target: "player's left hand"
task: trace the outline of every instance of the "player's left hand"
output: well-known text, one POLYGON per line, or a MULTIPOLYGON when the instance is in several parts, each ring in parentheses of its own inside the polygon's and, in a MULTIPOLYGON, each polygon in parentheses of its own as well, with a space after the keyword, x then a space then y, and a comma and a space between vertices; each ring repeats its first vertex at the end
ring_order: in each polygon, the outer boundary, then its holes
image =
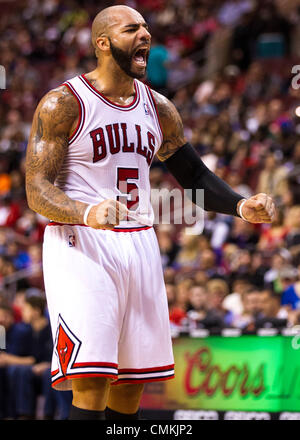
POLYGON ((274 219, 276 210, 275 205, 271 197, 264 193, 260 193, 251 197, 243 204, 242 209, 242 214, 245 219, 246 220, 251 223, 271 223, 274 219))

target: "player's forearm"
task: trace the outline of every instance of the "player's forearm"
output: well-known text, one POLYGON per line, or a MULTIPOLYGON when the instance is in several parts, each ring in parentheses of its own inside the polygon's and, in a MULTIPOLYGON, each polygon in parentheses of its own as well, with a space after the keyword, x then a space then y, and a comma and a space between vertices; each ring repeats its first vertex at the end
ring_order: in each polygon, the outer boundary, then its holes
POLYGON ((84 213, 88 205, 70 198, 61 190, 48 180, 42 177, 38 178, 37 177, 33 180, 29 179, 26 182, 26 189, 28 205, 34 211, 53 221, 61 223, 79 224, 83 224, 84 213))
POLYGON ((168 169, 173 175, 184 189, 191 190, 191 198, 194 203, 199 204, 197 197, 197 190, 204 189, 204 206, 200 206, 208 211, 212 211, 231 215, 238 216, 237 208, 239 203, 244 197, 232 190, 230 186, 225 182, 209 170, 195 152, 191 145, 186 144, 164 162, 168 169))
MULTIPOLYGON (((206 210, 229 215, 238 216, 238 207, 241 202, 244 198, 239 194, 232 190, 232 189, 228 184, 213 173, 209 170, 206 170, 201 176, 195 179, 195 187, 204 189, 204 209, 206 210)), ((193 200, 196 204, 196 190, 193 194, 193 200)))

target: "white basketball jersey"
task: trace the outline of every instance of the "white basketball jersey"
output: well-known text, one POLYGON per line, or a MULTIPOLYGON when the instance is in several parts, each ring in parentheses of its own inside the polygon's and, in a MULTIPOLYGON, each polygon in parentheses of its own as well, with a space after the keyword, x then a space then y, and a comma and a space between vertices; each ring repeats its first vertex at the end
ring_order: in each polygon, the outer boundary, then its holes
POLYGON ((130 227, 153 224, 154 215, 150 200, 150 192, 149 169, 152 161, 162 142, 162 133, 154 100, 149 87, 138 80, 134 80, 135 94, 132 104, 125 106, 117 105, 109 100, 93 87, 84 75, 74 77, 64 83, 76 98, 80 109, 79 120, 75 131, 69 140, 69 148, 62 167, 54 183, 72 199, 91 204, 96 204, 107 199, 114 199, 124 203, 133 214, 128 220, 120 223, 120 227, 130 227))

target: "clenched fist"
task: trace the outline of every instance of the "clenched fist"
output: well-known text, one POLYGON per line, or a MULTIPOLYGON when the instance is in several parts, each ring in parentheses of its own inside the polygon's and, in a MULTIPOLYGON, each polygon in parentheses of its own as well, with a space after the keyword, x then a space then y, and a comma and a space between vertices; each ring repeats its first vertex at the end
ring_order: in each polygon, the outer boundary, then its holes
MULTIPOLYGON (((274 220, 275 214, 275 205, 271 197, 264 193, 260 193, 251 197, 243 203, 241 210, 242 215, 245 220, 251 223, 270 223, 274 220)), ((238 208, 237 212, 239 213, 239 207, 243 201, 242 199, 238 204, 238 208)))
POLYGON ((108 199, 94 206, 93 206, 88 214, 87 219, 87 225, 93 228, 98 229, 112 229, 127 217, 128 211, 127 207, 123 204, 115 200, 111 199, 108 199))

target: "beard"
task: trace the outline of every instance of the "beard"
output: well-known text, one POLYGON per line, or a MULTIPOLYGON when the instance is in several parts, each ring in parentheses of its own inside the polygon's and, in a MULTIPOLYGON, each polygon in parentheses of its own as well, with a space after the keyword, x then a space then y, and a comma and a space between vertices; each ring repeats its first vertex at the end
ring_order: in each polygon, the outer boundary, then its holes
MULTIPOLYGON (((121 69, 129 76, 133 78, 140 79, 144 77, 145 75, 145 71, 142 73, 137 72, 132 70, 132 61, 134 53, 135 52, 129 53, 119 48, 113 44, 109 38, 110 43, 110 47, 112 56, 121 69)), ((147 58, 148 60, 148 55, 147 58)))

